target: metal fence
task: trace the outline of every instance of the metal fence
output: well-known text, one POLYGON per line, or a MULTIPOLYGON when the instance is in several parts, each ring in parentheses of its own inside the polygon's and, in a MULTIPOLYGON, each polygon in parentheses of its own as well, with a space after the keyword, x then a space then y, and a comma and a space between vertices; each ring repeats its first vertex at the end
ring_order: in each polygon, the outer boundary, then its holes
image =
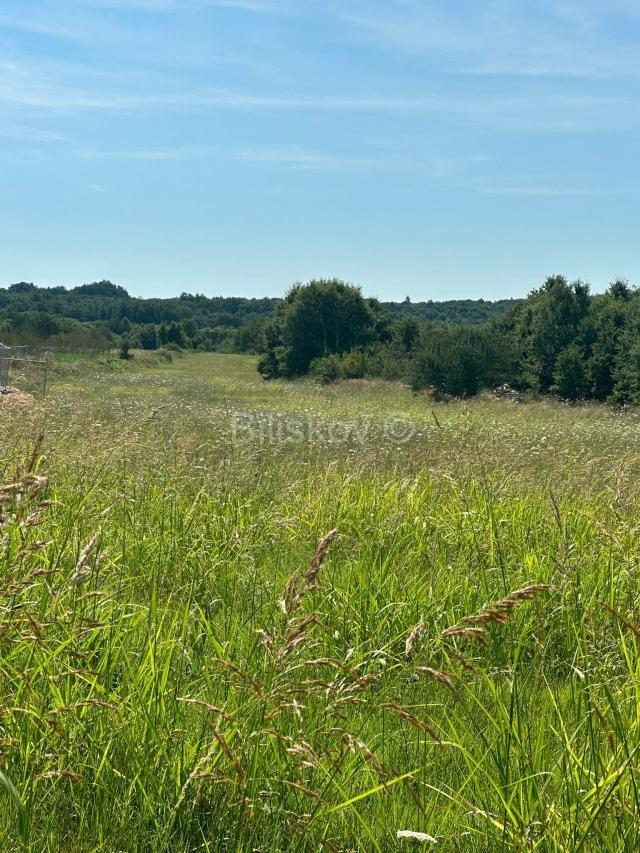
POLYGON ((16 390, 43 398, 46 394, 51 354, 48 350, 23 346, 7 345, 0 343, 0 394, 6 394, 16 390))

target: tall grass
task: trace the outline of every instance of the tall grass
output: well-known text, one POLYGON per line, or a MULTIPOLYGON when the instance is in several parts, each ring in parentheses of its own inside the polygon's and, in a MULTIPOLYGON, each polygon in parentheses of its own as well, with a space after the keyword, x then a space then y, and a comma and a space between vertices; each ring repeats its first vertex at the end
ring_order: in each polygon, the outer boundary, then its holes
POLYGON ((0 850, 404 851, 420 844, 444 850, 636 850, 639 844, 638 543, 637 420, 600 410, 491 402, 432 407, 399 388, 374 385, 321 390, 305 384, 264 386, 253 379, 248 360, 194 356, 166 366, 116 368, 105 387, 96 380, 110 365, 84 364, 60 375, 47 404, 0 409, 0 482, 0 850), (375 424, 362 445, 234 442, 228 414, 235 409, 285 414, 306 410, 326 419, 374 418, 375 424), (384 439, 383 417, 404 417, 415 425, 415 437, 403 444, 384 439))

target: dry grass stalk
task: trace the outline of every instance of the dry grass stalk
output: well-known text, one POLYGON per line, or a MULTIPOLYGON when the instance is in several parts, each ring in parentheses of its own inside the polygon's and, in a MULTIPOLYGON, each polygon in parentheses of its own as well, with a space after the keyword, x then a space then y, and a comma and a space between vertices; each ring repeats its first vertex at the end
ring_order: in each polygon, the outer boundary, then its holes
POLYGON ((233 751, 232 751, 223 735, 215 729, 212 728, 212 732, 221 749, 224 754, 233 765, 238 779, 240 783, 244 783, 245 777, 241 766, 239 760, 233 751))
POLYGON ((396 834, 397 839, 407 839, 423 843, 437 844, 437 839, 427 833, 408 830, 398 830, 396 834))
POLYGON ((454 677, 452 674, 430 667, 422 666, 417 668, 417 672, 425 675, 446 687, 458 700, 463 701, 461 696, 454 684, 454 677))
POLYGON ((299 791, 309 798, 312 798, 322 803, 324 803, 320 795, 313 791, 298 783, 287 780, 282 780, 284 784, 299 791))
POLYGON ((31 473, 27 473, 16 478, 13 482, 0 486, 0 500, 5 499, 9 499, 14 496, 28 492, 34 493, 41 490, 47 485, 48 481, 47 477, 42 476, 31 473))
POLYGON ((307 638, 306 633, 310 626, 314 624, 319 624, 316 613, 310 613, 298 623, 294 625, 283 646, 278 655, 279 659, 285 658, 298 646, 305 642, 307 638))
POLYGON ((235 716, 218 707, 199 699, 188 697, 178 697, 177 701, 202 707, 214 714, 221 716, 225 720, 239 724, 239 719, 235 716))
POLYGON ((519 603, 532 599, 539 593, 552 590, 554 588, 549 584, 533 584, 521 589, 513 591, 505 598, 484 609, 479 613, 471 616, 465 617, 465 621, 474 624, 485 624, 489 623, 502 624, 506 624, 509 620, 513 610, 519 603))
POLYGON ((338 529, 333 529, 321 539, 311 562, 310 568, 300 581, 298 575, 294 574, 289 581, 282 598, 277 602, 280 609, 284 615, 288 615, 296 611, 304 595, 314 588, 316 579, 325 561, 330 545, 338 536, 338 529))
POLYGON ((419 623, 412 629, 405 642, 405 653, 408 657, 412 652, 419 639, 424 632, 426 627, 424 621, 421 619, 419 623))
POLYGON ((359 750, 374 770, 382 782, 386 782, 389 778, 389 774, 386 771, 377 757, 362 740, 356 738, 348 732, 343 733, 343 740, 346 742, 351 753, 355 755, 359 750))
POLYGON ((305 741, 299 741, 286 748, 286 753, 292 756, 303 758, 302 764, 305 766, 316 768, 320 765, 320 759, 309 743, 305 741))
POLYGON ((263 646, 267 651, 271 652, 274 644, 274 640, 273 636, 263 629, 257 629, 256 632, 260 639, 260 641, 263 646))
POLYGON ((430 735, 435 740, 440 742, 440 738, 427 724, 420 720, 405 708, 395 703, 384 703, 382 707, 393 711, 416 728, 430 735))
POLYGON ((306 707, 295 700, 291 702, 285 702, 281 704, 266 715, 265 721, 269 722, 281 714, 284 710, 290 709, 294 711, 298 719, 302 722, 302 716, 301 712, 306 707))
POLYGON ((42 774, 39 778, 44 779, 49 779, 66 778, 72 781, 79 781, 83 778, 82 775, 74 771, 68 770, 62 770, 60 771, 48 771, 42 774))
POLYGON ((222 667, 235 675, 246 684, 251 687, 254 692, 257 696, 262 697, 263 692, 259 684, 250 676, 244 672, 237 666, 228 661, 214 657, 211 662, 216 665, 222 667))
POLYGON ((625 627, 634 634, 637 639, 640 639, 640 629, 607 604, 603 604, 604 608, 617 620, 625 627))
POLYGON ((233 780, 228 778, 219 776, 213 772, 203 771, 191 776, 194 780, 204 780, 213 784, 235 784, 233 780))
POLYGON ((82 586, 91 575, 91 570, 87 568, 88 560, 98 541, 98 533, 95 533, 81 552, 76 565, 73 577, 73 583, 77 586, 82 586))
POLYGON ((444 630, 441 635, 443 638, 456 637, 464 637, 473 639, 479 642, 484 646, 488 645, 486 638, 486 631, 482 628, 477 627, 455 626, 444 630))

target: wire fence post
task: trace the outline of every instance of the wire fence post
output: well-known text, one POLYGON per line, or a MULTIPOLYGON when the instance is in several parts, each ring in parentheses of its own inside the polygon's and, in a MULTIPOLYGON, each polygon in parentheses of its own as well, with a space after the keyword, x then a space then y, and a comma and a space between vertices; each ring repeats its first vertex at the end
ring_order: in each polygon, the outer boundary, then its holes
POLYGON ((49 362, 51 351, 38 348, 30 348, 26 346, 19 346, 7 345, 0 342, 0 394, 9 394, 17 391, 45 398, 48 388, 49 362))
POLYGON ((49 353, 46 352, 44 360, 44 372, 43 395, 43 400, 46 396, 48 377, 49 357, 49 353))

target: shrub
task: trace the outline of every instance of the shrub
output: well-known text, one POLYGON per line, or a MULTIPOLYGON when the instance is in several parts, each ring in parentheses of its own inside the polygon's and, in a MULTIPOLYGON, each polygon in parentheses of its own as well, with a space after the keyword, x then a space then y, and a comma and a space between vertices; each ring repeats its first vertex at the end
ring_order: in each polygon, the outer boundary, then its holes
POLYGON ((314 359, 311 363, 309 371, 310 375, 326 384, 332 383, 342 378, 341 359, 334 354, 326 357, 314 359))

